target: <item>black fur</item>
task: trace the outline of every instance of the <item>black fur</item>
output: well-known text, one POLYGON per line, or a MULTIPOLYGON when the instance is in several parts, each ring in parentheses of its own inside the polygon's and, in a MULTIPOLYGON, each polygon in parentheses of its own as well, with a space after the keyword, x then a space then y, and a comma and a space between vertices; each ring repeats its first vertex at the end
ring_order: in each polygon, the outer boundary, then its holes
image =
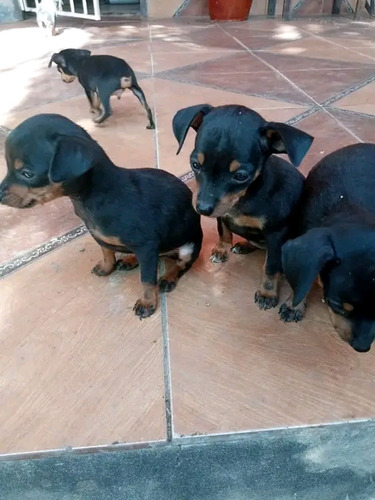
POLYGON ((147 112, 149 123, 146 128, 153 129, 155 128, 152 112, 147 102, 143 91, 138 83, 134 72, 130 66, 122 59, 108 55, 91 55, 90 51, 82 49, 65 49, 57 53, 53 54, 49 63, 49 67, 55 63, 63 81, 67 83, 71 82, 77 77, 84 90, 90 104, 90 111, 99 115, 93 120, 99 124, 105 121, 112 113, 110 102, 110 97, 116 94, 119 100, 122 92, 128 88, 138 99, 147 112))
POLYGON ((356 144, 338 150, 326 156, 313 168, 307 177, 302 197, 299 219, 299 237, 286 243, 282 250, 284 272, 294 291, 293 302, 281 308, 281 318, 287 321, 295 321, 295 308, 304 301, 316 277, 320 276, 325 300, 330 309, 334 324, 343 338, 356 350, 363 352, 368 351, 375 336, 375 148, 374 144, 356 144))
POLYGON ((282 123, 266 122, 258 113, 243 106, 235 105, 222 106, 215 108, 207 104, 202 104, 183 109, 177 112, 173 121, 173 128, 180 150, 190 127, 197 131, 195 147, 190 156, 191 167, 194 172, 197 183, 196 209, 200 214, 218 218, 219 244, 214 248, 211 258, 215 263, 227 260, 231 241, 232 233, 242 236, 251 244, 237 245, 231 250, 236 253, 247 253, 256 247, 268 249, 261 288, 256 294, 255 299, 261 309, 275 307, 278 301, 278 280, 282 271, 281 260, 281 247, 288 238, 293 214, 296 210, 302 190, 304 178, 296 169, 311 145, 313 138, 300 130, 282 123), (270 156, 274 153, 287 153, 294 166, 279 157, 270 156))
MULTIPOLYGON (((159 255, 167 254, 176 260, 175 274, 167 274, 159 280, 161 291, 171 291, 181 276, 189 269, 198 256, 201 247, 202 235, 199 216, 192 207, 192 192, 182 181, 168 172, 152 168, 136 169, 126 169, 115 166, 103 150, 83 129, 64 117, 52 114, 40 114, 26 120, 13 130, 7 138, 5 147, 8 173, 0 185, 0 203, 18 208, 28 208, 36 204, 64 195, 70 197, 76 213, 83 221, 94 238, 103 249, 104 261, 96 266, 92 271, 99 275, 106 275, 113 271, 116 263, 114 253, 119 252, 134 254, 139 261, 144 295, 135 305, 136 314, 143 318, 153 313, 156 307, 157 295, 156 289, 158 260, 159 255), (183 247, 182 254, 177 251, 183 247)), ((125 261, 124 268, 136 267, 136 262, 130 265, 125 261)))

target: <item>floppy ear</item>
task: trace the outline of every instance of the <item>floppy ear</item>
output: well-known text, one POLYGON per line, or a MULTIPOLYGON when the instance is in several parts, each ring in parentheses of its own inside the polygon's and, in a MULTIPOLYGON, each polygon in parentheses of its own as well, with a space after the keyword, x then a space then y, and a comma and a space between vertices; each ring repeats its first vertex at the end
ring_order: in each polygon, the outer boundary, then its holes
POLYGON ((103 153, 97 144, 93 140, 72 136, 61 136, 57 141, 54 155, 50 164, 49 173, 49 178, 52 183, 58 183, 68 181, 78 177, 82 175, 90 169, 98 160, 98 156, 103 153))
POLYGON ((287 153, 292 163, 296 167, 298 167, 309 149, 314 139, 312 136, 294 127, 283 123, 273 122, 269 122, 260 129, 261 142, 263 147, 271 154, 274 153, 287 153))
POLYGON ((179 147, 176 154, 179 154, 184 142, 189 129, 191 127, 196 131, 198 130, 203 120, 204 116, 208 114, 214 108, 210 105, 206 104, 202 104, 180 109, 175 115, 173 119, 173 130, 175 137, 179 143, 179 147))
POLYGON ((50 62, 49 60, 48 68, 50 68, 51 67, 53 62, 57 65, 60 65, 65 66, 66 64, 65 57, 59 53, 54 53, 51 57, 50 62))
POLYGON ((294 307, 299 304, 308 293, 315 279, 327 263, 337 258, 328 229, 316 228, 309 231, 305 234, 293 240, 287 241, 282 248, 282 261, 283 271, 294 293, 293 302, 294 307))

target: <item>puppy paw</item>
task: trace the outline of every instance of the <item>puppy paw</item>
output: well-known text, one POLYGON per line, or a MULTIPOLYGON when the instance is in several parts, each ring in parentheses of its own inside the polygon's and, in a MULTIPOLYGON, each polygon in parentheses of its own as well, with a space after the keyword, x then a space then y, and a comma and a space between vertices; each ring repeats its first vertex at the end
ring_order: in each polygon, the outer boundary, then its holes
POLYGON ((156 304, 149 302, 151 301, 146 301, 143 299, 138 299, 133 308, 133 311, 134 309, 136 315, 141 319, 146 318, 150 316, 155 313, 156 308, 156 304))
POLYGON ((298 322, 302 320, 304 316, 305 305, 293 307, 287 303, 283 303, 280 307, 279 312, 280 319, 285 322, 298 322))
POLYGON ((256 250, 256 247, 255 247, 251 244, 247 242, 238 242, 231 248, 231 252, 237 254, 248 254, 256 250))
POLYGON ((258 305, 259 309, 263 310, 267 310, 273 308, 277 306, 279 300, 278 296, 271 296, 267 295, 267 296, 262 294, 261 291, 257 291, 255 295, 254 300, 258 305))
POLYGON ((158 282, 159 290, 162 292, 170 292, 175 289, 177 285, 177 281, 173 280, 169 280, 164 278, 162 276, 158 282))
POLYGON ((119 259, 116 264, 116 269, 118 270, 125 271, 129 271, 135 269, 139 264, 137 259, 134 255, 130 255, 123 258, 124 259, 119 259))
POLYGON ((148 129, 152 129, 150 130, 155 129, 155 124, 149 124, 145 127, 148 129))
POLYGON ((212 251, 210 258, 210 261, 214 263, 223 263, 227 261, 229 257, 229 250, 225 249, 218 248, 214 248, 212 251))
POLYGON ((114 268, 114 266, 112 265, 110 266, 105 264, 105 263, 101 261, 97 263, 91 271, 91 272, 97 276, 101 277, 103 276, 107 276, 113 272, 114 268))

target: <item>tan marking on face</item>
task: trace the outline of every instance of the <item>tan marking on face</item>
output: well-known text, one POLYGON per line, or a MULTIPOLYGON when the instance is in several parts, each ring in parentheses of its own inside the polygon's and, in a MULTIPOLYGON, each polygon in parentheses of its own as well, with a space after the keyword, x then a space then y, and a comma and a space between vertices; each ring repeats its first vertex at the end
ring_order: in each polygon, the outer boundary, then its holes
POLYGON ((234 160, 230 163, 229 167, 229 171, 232 173, 236 172, 240 167, 242 165, 237 160, 234 160))
POLYGON ((348 343, 352 340, 353 336, 351 324, 349 320, 342 316, 336 313, 328 306, 329 313, 330 315, 331 321, 334 327, 341 339, 348 343))
POLYGON ((342 305, 343 305, 343 309, 348 312, 352 312, 354 310, 354 306, 352 304, 344 302, 342 305))
POLYGON ((15 170, 21 170, 24 166, 24 162, 22 160, 18 159, 17 158, 14 162, 13 167, 15 170))
POLYGON ((239 192, 228 194, 223 197, 216 206, 214 211, 211 217, 221 217, 225 215, 232 210, 235 205, 237 204, 241 197, 246 194, 247 188, 239 192))
POLYGON ((60 68, 61 79, 66 83, 70 83, 74 81, 76 77, 77 76, 72 75, 68 75, 60 68))
POLYGON ((3 199, 2 204, 17 208, 26 208, 30 203, 35 202, 35 204, 43 204, 65 195, 61 184, 53 184, 41 187, 35 188, 14 184, 9 186, 3 199))
POLYGON ((122 77, 120 81, 121 89, 126 89, 131 87, 132 85, 132 78, 130 77, 122 77))
POLYGON ((204 164, 205 157, 204 153, 200 152, 197 155, 198 162, 202 165, 204 164))
POLYGON ((240 227, 247 227, 256 228, 261 230, 264 228, 266 221, 266 217, 264 216, 255 217, 251 216, 243 215, 239 215, 239 216, 232 218, 233 222, 240 227))

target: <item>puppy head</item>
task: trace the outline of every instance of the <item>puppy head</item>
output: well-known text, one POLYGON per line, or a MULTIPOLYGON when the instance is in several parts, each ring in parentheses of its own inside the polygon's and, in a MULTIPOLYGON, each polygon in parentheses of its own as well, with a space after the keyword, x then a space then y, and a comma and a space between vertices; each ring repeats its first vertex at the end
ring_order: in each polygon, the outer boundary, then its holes
POLYGON ((57 69, 61 76, 62 81, 66 83, 70 83, 74 81, 77 75, 80 61, 83 57, 87 57, 91 55, 91 53, 89 50, 79 49, 65 49, 57 53, 53 54, 48 65, 49 69, 51 67, 53 62, 57 65, 57 69))
POLYGON ((173 121, 173 132, 179 144, 177 155, 180 151, 190 127, 197 132, 194 149, 190 156, 191 166, 197 182, 196 208, 199 213, 214 217, 222 216, 229 212, 232 208, 245 193, 250 184, 256 180, 269 156, 274 153, 287 153, 293 165, 298 167, 314 139, 310 135, 283 123, 267 122, 257 113, 243 106, 234 105, 222 106, 215 108, 207 104, 182 109, 175 114, 173 121))
POLYGON ((66 118, 59 115, 52 115, 44 114, 35 116, 24 121, 10 133, 6 140, 5 147, 5 153, 8 173, 0 185, 0 203, 6 205, 17 208, 29 208, 37 204, 42 204, 69 193, 70 185, 91 168, 104 152, 84 130, 66 118))
POLYGON ((299 304, 308 293, 315 279, 319 275, 323 288, 324 298, 329 310, 331 320, 340 337, 347 342, 358 352, 367 352, 375 338, 375 240, 373 228, 357 228, 352 225, 347 228, 319 228, 313 229, 296 239, 288 241, 283 247, 282 252, 283 271, 294 292, 293 305, 299 304))

